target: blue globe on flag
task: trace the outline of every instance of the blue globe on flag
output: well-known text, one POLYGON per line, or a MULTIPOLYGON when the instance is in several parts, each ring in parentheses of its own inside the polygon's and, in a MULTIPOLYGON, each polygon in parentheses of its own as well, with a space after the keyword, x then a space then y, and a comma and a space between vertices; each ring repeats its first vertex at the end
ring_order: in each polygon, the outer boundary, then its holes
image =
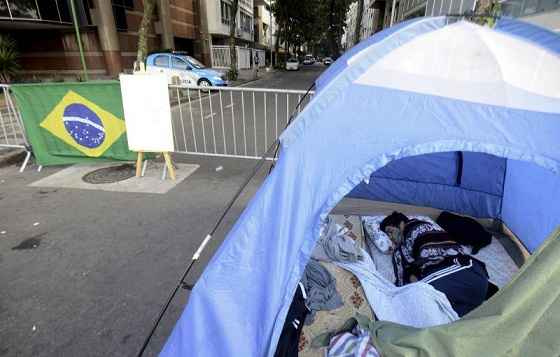
POLYGON ((64 110, 63 117, 64 126, 66 130, 74 140, 78 144, 88 148, 98 148, 104 141, 106 136, 105 133, 105 129, 101 120, 93 111, 83 104, 78 103, 68 104, 64 110))

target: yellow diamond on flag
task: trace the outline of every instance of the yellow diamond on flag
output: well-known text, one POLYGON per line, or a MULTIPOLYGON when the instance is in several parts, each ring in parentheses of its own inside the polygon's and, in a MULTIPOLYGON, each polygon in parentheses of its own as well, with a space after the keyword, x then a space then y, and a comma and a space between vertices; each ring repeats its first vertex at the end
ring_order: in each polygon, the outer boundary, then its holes
POLYGON ((94 103, 72 91, 68 91, 67 93, 41 123, 40 126, 47 130, 52 134, 74 148, 80 151, 89 157, 99 157, 118 140, 125 130, 125 125, 124 121, 94 103))

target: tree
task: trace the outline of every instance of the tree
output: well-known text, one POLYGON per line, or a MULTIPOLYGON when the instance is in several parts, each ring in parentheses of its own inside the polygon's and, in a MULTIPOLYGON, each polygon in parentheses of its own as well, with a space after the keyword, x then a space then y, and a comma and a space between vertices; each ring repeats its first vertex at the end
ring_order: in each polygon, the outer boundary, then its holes
POLYGON ((148 51, 148 35, 156 2, 156 0, 143 0, 144 10, 142 20, 138 32, 138 44, 137 57, 135 67, 143 63, 147 55, 148 51))
POLYGON ((357 5, 356 20, 354 32, 354 45, 359 43, 361 39, 361 27, 364 9, 364 0, 357 0, 357 5))
POLYGON ((17 73, 20 67, 17 61, 18 55, 15 42, 12 38, 7 35, 0 35, 0 83, 9 83, 17 73))
POLYGON ((344 31, 346 15, 350 2, 355 0, 277 0, 272 4, 271 8, 279 27, 278 36, 279 42, 283 42, 287 53, 291 47, 297 51, 297 48, 305 44, 310 48, 316 48, 316 45, 327 44, 329 56, 338 54, 340 40, 344 31))
POLYGON ((238 75, 237 66, 237 55, 236 48, 235 31, 237 23, 237 14, 239 7, 239 0, 233 0, 230 14, 231 18, 229 19, 230 23, 229 34, 230 61, 230 69, 228 74, 229 80, 236 80, 238 75))

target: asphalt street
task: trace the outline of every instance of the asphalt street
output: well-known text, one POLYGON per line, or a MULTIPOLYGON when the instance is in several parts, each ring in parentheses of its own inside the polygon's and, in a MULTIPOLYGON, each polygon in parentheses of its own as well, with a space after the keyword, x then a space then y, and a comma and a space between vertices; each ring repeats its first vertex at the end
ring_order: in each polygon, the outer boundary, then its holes
MULTIPOLYGON (((196 249, 254 164, 255 160, 175 154, 174 159, 180 162, 200 164, 200 169, 165 195, 28 187, 30 183, 59 171, 61 167, 46 167, 39 173, 33 165, 20 175, 15 165, 0 169, 0 356, 134 356, 138 351, 156 316, 196 249)), ((255 178, 231 211, 187 280, 193 284, 267 173, 267 166, 255 178)), ((303 68, 300 72, 261 74, 267 78, 244 85, 250 87, 306 90, 325 67, 317 65, 303 68)), ((181 289, 161 323, 145 355, 152 356, 159 352, 188 299, 188 291, 181 289)), ((234 98, 235 110, 241 107, 234 98)), ((206 146, 215 149, 210 140, 206 146)))

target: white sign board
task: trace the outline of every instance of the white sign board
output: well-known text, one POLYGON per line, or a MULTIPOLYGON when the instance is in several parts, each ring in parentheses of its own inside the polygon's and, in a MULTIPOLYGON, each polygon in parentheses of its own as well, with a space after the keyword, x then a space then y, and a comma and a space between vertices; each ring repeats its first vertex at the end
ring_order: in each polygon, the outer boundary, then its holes
POLYGON ((132 75, 120 74, 120 82, 129 149, 133 151, 156 152, 174 152, 174 147, 167 77, 165 74, 137 74, 132 75))

